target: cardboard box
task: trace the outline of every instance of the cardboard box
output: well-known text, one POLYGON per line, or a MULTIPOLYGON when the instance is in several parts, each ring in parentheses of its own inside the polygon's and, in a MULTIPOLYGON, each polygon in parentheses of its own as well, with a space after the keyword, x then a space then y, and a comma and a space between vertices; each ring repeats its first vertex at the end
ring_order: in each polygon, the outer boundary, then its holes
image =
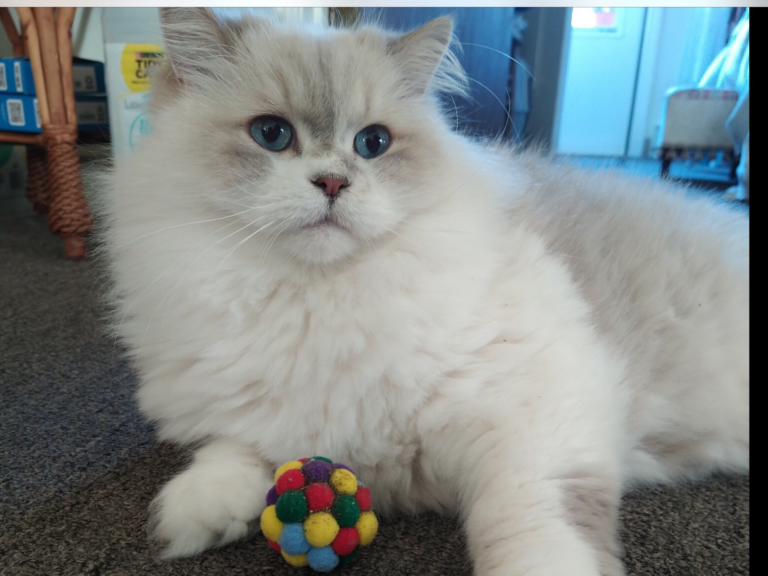
POLYGON ((22 132, 40 133, 42 131, 37 99, 35 96, 22 94, 0 94, 0 130, 22 132))
POLYGON ((31 66, 28 58, 0 58, 0 93, 27 94, 35 94, 35 89, 31 66))
MULTIPOLYGON (((30 61, 25 57, 23 58, 0 58, 0 93, 7 93, 32 95, 36 94, 30 61)), ((84 94, 90 95, 106 93, 104 70, 104 64, 100 62, 78 58, 73 58, 73 82, 75 95, 84 94)))
POLYGON ((76 95, 98 95, 106 94, 105 73, 104 64, 101 62, 78 58, 73 58, 73 75, 74 91, 76 95))
MULTIPOLYGON (((42 130, 37 99, 34 95, 14 94, 0 94, 0 130, 34 133, 41 133, 42 130)), ((109 122, 106 96, 76 96, 76 112, 78 120, 78 130, 85 131, 109 130, 109 122)))
POLYGON ((106 96, 76 96, 76 113, 78 121, 78 129, 83 132, 90 131, 109 131, 109 120, 106 96))

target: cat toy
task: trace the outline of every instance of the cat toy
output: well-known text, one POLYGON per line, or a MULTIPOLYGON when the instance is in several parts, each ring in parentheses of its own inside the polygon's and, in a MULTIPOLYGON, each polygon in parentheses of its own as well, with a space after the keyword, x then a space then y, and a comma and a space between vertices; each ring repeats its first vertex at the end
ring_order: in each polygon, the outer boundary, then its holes
POLYGON ((345 566, 357 558, 360 548, 370 544, 378 531, 378 520, 371 508, 370 489, 362 485, 349 467, 320 456, 286 462, 275 472, 275 483, 266 496, 267 507, 261 517, 261 529, 270 547, 281 554, 290 565, 297 567, 308 566, 317 572, 328 572, 339 566, 345 566))

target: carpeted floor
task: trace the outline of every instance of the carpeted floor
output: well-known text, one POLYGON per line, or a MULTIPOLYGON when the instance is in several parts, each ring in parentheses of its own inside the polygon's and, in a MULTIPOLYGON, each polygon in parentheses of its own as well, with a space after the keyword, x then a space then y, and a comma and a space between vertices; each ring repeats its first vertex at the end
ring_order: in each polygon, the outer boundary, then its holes
MULTIPOLYGON (((183 465, 186 456, 173 446, 155 444, 151 428, 139 416, 132 398, 136 381, 118 346, 103 334, 102 307, 98 302, 99 281, 90 262, 65 261, 60 241, 49 233, 43 219, 22 214, 12 215, 0 213, 0 574, 16 576, 88 575, 92 576, 183 575, 297 574, 260 537, 207 553, 198 558, 161 563, 146 534, 147 506, 162 483, 183 465)), ((749 478, 716 477, 695 485, 647 490, 626 497, 622 511, 622 532, 628 575, 736 576, 749 574, 749 478)), ((351 575, 469 575, 471 571, 458 521, 427 515, 415 518, 384 519, 377 540, 357 562, 344 570, 351 575)))

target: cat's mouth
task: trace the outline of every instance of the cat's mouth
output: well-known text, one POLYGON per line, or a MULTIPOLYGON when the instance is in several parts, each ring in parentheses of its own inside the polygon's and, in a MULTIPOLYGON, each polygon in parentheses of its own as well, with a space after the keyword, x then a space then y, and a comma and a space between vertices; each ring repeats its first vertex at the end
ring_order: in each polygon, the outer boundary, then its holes
POLYGON ((327 228, 335 228, 347 230, 344 226, 340 224, 336 217, 332 213, 328 213, 323 217, 315 221, 302 226, 301 230, 321 230, 327 228))

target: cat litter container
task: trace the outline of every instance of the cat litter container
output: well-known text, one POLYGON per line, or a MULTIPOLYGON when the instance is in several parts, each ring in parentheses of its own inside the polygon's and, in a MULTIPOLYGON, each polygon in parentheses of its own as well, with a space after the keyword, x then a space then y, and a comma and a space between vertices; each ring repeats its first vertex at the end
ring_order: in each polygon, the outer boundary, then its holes
POLYGON ((105 47, 105 66, 112 146, 117 163, 132 152, 151 128, 146 115, 151 82, 150 69, 163 59, 162 38, 158 9, 145 7, 131 8, 110 8, 103 9, 102 24, 105 47))

